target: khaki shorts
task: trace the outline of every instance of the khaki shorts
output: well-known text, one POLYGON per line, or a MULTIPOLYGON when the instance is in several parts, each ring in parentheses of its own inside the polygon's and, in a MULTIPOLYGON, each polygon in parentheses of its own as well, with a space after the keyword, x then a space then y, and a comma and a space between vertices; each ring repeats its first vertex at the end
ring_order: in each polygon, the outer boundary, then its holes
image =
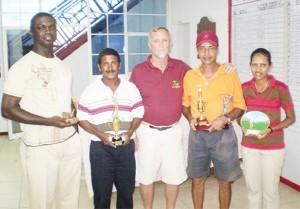
POLYGON ((182 139, 183 134, 181 125, 177 123, 172 127, 165 130, 159 130, 149 127, 149 125, 142 123, 136 132, 137 136, 139 140, 139 146, 138 151, 136 154, 136 165, 137 163, 136 181, 145 185, 151 184, 157 180, 157 175, 160 171, 161 176, 161 180, 165 183, 173 185, 178 185, 182 183, 187 179, 186 168, 186 162, 184 152, 183 143, 182 139))

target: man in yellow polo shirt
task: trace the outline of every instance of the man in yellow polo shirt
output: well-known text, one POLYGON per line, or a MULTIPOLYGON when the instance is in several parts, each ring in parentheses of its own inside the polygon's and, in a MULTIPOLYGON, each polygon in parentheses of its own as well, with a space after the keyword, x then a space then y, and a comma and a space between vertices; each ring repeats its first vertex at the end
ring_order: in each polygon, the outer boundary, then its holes
POLYGON ((217 63, 218 45, 218 39, 215 33, 211 31, 204 31, 198 34, 196 42, 197 52, 198 56, 202 63, 200 66, 186 73, 184 80, 183 107, 183 113, 189 122, 191 129, 189 135, 188 162, 187 173, 192 180, 192 192, 194 208, 203 208, 205 182, 209 175, 211 162, 213 162, 215 171, 215 176, 218 180, 219 188, 219 200, 220 208, 229 208, 231 197, 231 183, 242 176, 238 156, 237 138, 231 122, 242 114, 245 108, 245 103, 239 78, 236 72, 226 73, 224 66, 217 63), (204 117, 199 121, 200 111, 204 117), (207 124, 203 126, 199 123, 204 123, 205 118, 207 124))

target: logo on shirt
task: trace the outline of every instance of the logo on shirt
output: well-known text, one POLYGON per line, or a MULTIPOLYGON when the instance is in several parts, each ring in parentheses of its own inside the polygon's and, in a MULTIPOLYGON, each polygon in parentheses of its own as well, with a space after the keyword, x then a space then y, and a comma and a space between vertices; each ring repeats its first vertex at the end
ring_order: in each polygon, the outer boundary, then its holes
POLYGON ((37 79, 41 81, 41 83, 42 87, 47 88, 48 85, 51 79, 52 69, 43 65, 44 64, 40 64, 39 66, 32 65, 31 69, 37 79))
POLYGON ((172 88, 180 88, 180 84, 179 81, 175 80, 173 80, 172 83, 172 88))

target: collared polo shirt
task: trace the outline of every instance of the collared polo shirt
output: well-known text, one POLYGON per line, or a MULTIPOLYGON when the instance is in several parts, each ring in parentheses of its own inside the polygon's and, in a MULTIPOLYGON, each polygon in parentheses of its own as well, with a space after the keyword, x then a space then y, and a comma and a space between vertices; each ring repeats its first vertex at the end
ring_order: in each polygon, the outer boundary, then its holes
POLYGON ((207 103, 203 114, 207 119, 210 122, 218 117, 223 114, 223 108, 224 110, 223 101, 224 97, 232 96, 232 100, 229 102, 228 111, 229 112, 236 107, 240 109, 245 109, 245 102, 243 96, 241 85, 239 78, 236 72, 229 73, 225 72, 225 67, 222 65, 220 65, 219 69, 209 81, 204 77, 200 71, 200 66, 188 72, 187 73, 184 79, 184 92, 183 96, 182 105, 186 107, 191 107, 191 113, 194 118, 200 117, 200 113, 197 106, 198 106, 199 97, 198 90, 198 86, 201 85, 202 89, 202 96, 205 103, 207 103))
MULTIPOLYGON (((270 120, 270 127, 275 126, 281 122, 281 108, 285 110, 290 110, 294 108, 291 95, 288 86, 284 83, 275 79, 273 75, 269 75, 270 83, 266 90, 261 93, 258 92, 255 87, 255 80, 254 78, 242 84, 243 91, 245 100, 246 101, 247 111, 259 111, 263 112, 269 116, 270 120)), ((263 150, 271 150, 280 149, 284 148, 284 140, 283 129, 279 129, 269 134, 261 140, 258 140, 252 137, 247 136, 243 135, 242 142, 242 146, 250 148, 258 149, 263 150)))
POLYGON ((164 72, 154 66, 153 65, 150 60, 151 58, 151 54, 144 63, 143 62, 135 66, 132 72, 130 79, 137 87, 139 90, 143 99, 145 110, 143 121, 158 126, 167 126, 175 123, 180 120, 181 115, 182 105, 181 105, 183 89, 183 80, 184 76, 189 69, 192 69, 188 65, 183 62, 179 60, 175 59, 169 57, 167 66, 164 72))
MULTIPOLYGON (((120 78, 121 82, 115 92, 112 92, 110 88, 104 84, 102 80, 102 76, 98 76, 96 80, 87 87, 82 94, 79 101, 78 107, 77 116, 80 121, 86 120, 95 126, 101 125, 107 128, 99 131, 113 134, 115 133, 112 129, 109 124, 112 120, 114 115, 115 99, 117 100, 118 104, 118 117, 121 122, 121 128, 118 134, 128 131, 130 127, 126 127, 124 123, 128 123, 131 125, 132 120, 135 118, 143 118, 144 109, 142 99, 140 94, 136 86, 132 83, 127 80, 120 78)), ((94 135, 90 135, 90 139, 94 141, 99 141, 100 139, 94 135)))

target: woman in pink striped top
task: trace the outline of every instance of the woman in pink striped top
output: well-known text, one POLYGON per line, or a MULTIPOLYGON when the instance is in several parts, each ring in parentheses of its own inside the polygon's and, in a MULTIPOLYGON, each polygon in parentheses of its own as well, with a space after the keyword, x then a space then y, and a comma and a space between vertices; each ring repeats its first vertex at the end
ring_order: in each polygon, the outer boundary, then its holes
POLYGON ((275 79, 273 75, 268 75, 272 68, 271 55, 269 51, 263 48, 258 48, 252 52, 250 60, 250 66, 253 77, 251 80, 242 84, 245 101, 246 101, 247 111, 260 111, 268 115, 270 119, 270 127, 266 130, 261 132, 256 136, 252 135, 248 136, 243 135, 242 142, 242 151, 244 167, 244 173, 248 192, 249 208, 279 209, 279 195, 278 188, 280 176, 285 156, 283 129, 294 123, 295 119, 295 114, 294 107, 288 86, 284 83, 275 79), (281 119, 281 107, 285 112, 285 117, 281 119))

